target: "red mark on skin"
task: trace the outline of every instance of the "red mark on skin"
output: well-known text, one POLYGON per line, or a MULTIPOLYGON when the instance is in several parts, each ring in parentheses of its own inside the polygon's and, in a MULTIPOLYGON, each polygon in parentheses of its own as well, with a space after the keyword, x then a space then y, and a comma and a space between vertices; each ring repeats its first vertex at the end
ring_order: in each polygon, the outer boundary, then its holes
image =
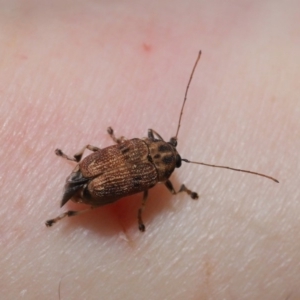
POLYGON ((22 60, 27 60, 28 58, 28 56, 24 54, 17 54, 16 57, 22 60))
POLYGON ((152 46, 150 44, 144 43, 143 43, 142 47, 143 45, 143 50, 146 52, 151 52, 152 48, 152 46))

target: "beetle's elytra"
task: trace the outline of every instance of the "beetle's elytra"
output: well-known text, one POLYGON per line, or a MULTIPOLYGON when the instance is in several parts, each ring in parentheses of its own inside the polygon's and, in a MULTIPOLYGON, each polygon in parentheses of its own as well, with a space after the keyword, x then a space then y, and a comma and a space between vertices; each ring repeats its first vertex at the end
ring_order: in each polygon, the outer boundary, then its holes
POLYGON ((175 168, 179 168, 183 162, 192 163, 234 170, 262 176, 277 182, 279 181, 274 178, 260 173, 228 167, 195 162, 181 158, 176 149, 179 130, 184 107, 187 97, 188 90, 196 67, 201 55, 200 51, 190 76, 180 114, 176 135, 167 142, 153 129, 149 129, 147 138, 140 139, 136 138, 128 140, 123 137, 117 139, 111 127, 108 128, 108 133, 116 144, 103 149, 89 145, 86 146, 72 157, 68 156, 58 149, 55 151, 56 155, 78 163, 72 173, 67 177, 61 202, 61 207, 70 200, 87 204, 92 207, 82 211, 68 211, 53 219, 46 221, 46 226, 51 226, 58 221, 67 216, 75 216, 97 207, 112 203, 124 197, 137 193, 143 192, 143 198, 141 207, 138 211, 138 226, 140 231, 145 231, 145 226, 142 220, 142 215, 148 195, 148 190, 153 187, 158 183, 164 183, 168 190, 173 194, 183 191, 190 195, 191 199, 198 199, 198 194, 190 190, 184 185, 176 192, 169 178, 173 172, 175 168), (81 160, 85 148, 94 152, 81 160))

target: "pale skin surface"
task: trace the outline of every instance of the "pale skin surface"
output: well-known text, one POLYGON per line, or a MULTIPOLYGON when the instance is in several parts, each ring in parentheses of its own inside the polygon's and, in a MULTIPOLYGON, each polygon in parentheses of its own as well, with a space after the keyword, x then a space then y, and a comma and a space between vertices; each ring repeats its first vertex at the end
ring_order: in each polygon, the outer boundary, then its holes
POLYGON ((180 2, 176 6, 174 1, 141 2, 71 1, 3 1, 0 14, 1 58, 0 78, 1 200, 0 253, 1 261, 0 290, 6 299, 57 299, 60 283, 60 299, 300 299, 299 173, 300 125, 299 84, 300 74, 300 42, 299 3, 281 4, 272 1, 261 4, 217 1, 198 1, 180 2), (251 175, 185 164, 170 178, 177 190, 182 182, 200 194, 199 200, 193 201, 185 193, 172 197, 163 185, 149 191, 149 198, 144 215, 146 233, 138 232, 136 216, 143 194, 124 199, 115 204, 98 209, 86 215, 64 220, 49 229, 43 223, 68 209, 85 209, 84 205, 68 204, 60 210, 59 206, 64 180, 75 165, 53 155, 56 147, 71 155, 88 143, 101 148, 113 144, 105 130, 112 125, 116 134, 130 138, 147 136, 147 128, 153 128, 167 140, 174 135, 185 88, 199 49, 203 52, 192 83, 179 137, 178 151, 184 157, 209 163, 223 164, 266 173, 279 179, 280 184, 251 175))

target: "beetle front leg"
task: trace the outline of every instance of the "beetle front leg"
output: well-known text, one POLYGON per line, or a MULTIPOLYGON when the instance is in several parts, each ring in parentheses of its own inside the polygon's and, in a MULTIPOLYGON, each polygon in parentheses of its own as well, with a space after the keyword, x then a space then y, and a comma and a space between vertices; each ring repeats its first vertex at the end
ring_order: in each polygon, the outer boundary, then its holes
POLYGON ((126 140, 124 136, 119 137, 121 138, 116 138, 116 135, 115 137, 114 132, 112 128, 110 127, 108 127, 107 130, 108 133, 115 143, 119 144, 126 140))
POLYGON ((142 201, 142 205, 140 209, 138 211, 138 226, 140 231, 143 232, 145 231, 145 226, 142 219, 142 212, 144 211, 147 198, 148 198, 148 190, 144 191, 143 199, 142 201))
POLYGON ((165 183, 165 185, 171 193, 175 195, 176 194, 184 191, 185 192, 193 199, 198 199, 199 197, 197 193, 190 190, 189 190, 183 183, 179 190, 180 191, 176 192, 170 180, 167 180, 165 183))
POLYGON ((148 138, 152 140, 155 140, 155 136, 159 138, 157 139, 164 141, 162 137, 155 131, 152 129, 148 129, 148 138))
POLYGON ((95 208, 96 207, 90 207, 90 208, 85 210, 79 211, 68 211, 64 213, 53 219, 47 220, 45 223, 45 224, 47 227, 51 227, 51 226, 59 221, 64 218, 68 216, 68 217, 75 216, 85 213, 95 208))
POLYGON ((91 151, 95 152, 100 150, 100 148, 90 145, 86 145, 72 157, 69 156, 62 152, 62 150, 58 149, 55 150, 55 154, 58 156, 60 156, 68 160, 74 161, 79 163, 86 148, 87 149, 91 151))

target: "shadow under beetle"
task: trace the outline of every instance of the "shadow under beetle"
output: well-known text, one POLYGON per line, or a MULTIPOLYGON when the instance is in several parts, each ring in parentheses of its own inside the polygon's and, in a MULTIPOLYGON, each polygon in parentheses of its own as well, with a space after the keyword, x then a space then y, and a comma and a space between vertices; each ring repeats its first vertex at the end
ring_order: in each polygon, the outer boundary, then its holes
POLYGON ((61 207, 70 200, 91 205, 89 209, 78 211, 68 211, 53 219, 46 221, 46 226, 50 227, 55 223, 65 217, 78 215, 86 212, 94 208, 112 203, 124 197, 141 192, 143 192, 142 204, 138 212, 138 226, 140 231, 145 232, 145 226, 142 219, 142 215, 148 195, 148 190, 158 183, 164 183, 167 188, 172 194, 176 194, 180 192, 185 192, 193 199, 198 199, 198 194, 190 190, 183 184, 177 193, 169 179, 175 168, 180 168, 182 162, 191 163, 227 169, 244 172, 265 177, 278 183, 277 179, 260 173, 223 166, 214 165, 198 162, 194 162, 187 159, 183 159, 176 150, 178 133, 180 128, 183 111, 186 100, 189 87, 195 70, 201 55, 200 51, 195 63, 187 85, 177 127, 176 135, 167 142, 153 129, 148 129, 148 137, 142 139, 136 138, 128 140, 123 137, 116 138, 111 127, 107 129, 108 133, 116 144, 103 149, 91 145, 87 145, 72 157, 65 154, 60 150, 56 148, 55 154, 64 158, 78 163, 72 173, 67 177, 61 202, 61 207), (85 148, 93 152, 81 161, 85 148))

